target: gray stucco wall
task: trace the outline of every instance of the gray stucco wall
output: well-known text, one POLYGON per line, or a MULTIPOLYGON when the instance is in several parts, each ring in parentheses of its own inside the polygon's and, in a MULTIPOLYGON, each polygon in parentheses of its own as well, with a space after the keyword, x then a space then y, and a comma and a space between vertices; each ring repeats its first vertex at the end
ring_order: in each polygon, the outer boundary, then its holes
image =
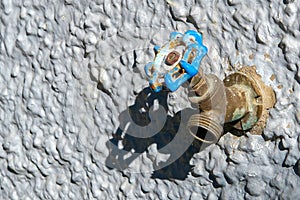
POLYGON ((101 0, 89 1, 1 0, 0 43, 0 199, 211 199, 298 199, 300 195, 300 125, 300 20, 299 12, 300 4, 298 0, 269 1, 260 0, 243 2, 239 0, 215 1, 159 1, 101 0), (123 131, 123 114, 130 111, 136 124, 141 126, 150 122, 142 108, 151 103, 144 100, 150 91, 143 70, 144 65, 153 59, 154 53, 152 49, 154 45, 161 45, 168 39, 169 33, 175 31, 184 32, 189 29, 198 30, 203 34, 203 42, 209 50, 201 65, 205 73, 213 73, 222 78, 236 70, 239 65, 255 65, 263 80, 275 90, 277 102, 271 113, 263 136, 254 136, 247 133, 240 138, 228 132, 216 143, 205 148, 195 143, 182 152, 178 144, 166 153, 159 150, 170 142, 178 130, 181 119, 188 115, 187 88, 182 88, 173 94, 169 93, 152 94, 167 111, 165 115, 166 123, 163 129, 151 138, 133 137, 123 131), (175 154, 178 158, 173 163, 167 160, 175 154))

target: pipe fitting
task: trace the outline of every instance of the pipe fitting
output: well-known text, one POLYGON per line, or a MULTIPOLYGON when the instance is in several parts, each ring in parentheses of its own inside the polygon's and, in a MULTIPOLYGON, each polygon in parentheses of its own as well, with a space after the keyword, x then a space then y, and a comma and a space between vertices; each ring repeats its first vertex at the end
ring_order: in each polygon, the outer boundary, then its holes
POLYGON ((201 112, 200 114, 196 114, 191 116, 187 125, 189 129, 191 134, 197 139, 203 142, 209 143, 213 143, 217 141, 221 136, 223 132, 223 127, 226 114, 226 97, 224 85, 222 81, 212 74, 206 75, 202 73, 201 69, 198 74, 192 78, 190 85, 192 96, 189 97, 189 100, 193 103, 197 103, 201 112), (198 132, 197 127, 207 130, 207 134, 205 135, 205 139, 201 136, 197 134, 198 132))
POLYGON ((212 143, 217 142, 223 133, 223 127, 226 122, 239 131, 245 131, 250 130, 251 133, 256 134, 261 134, 266 122, 268 115, 268 110, 274 106, 275 102, 275 95, 271 87, 267 86, 261 81, 261 77, 256 72, 255 67, 243 67, 240 71, 226 77, 223 82, 214 75, 213 74, 205 75, 200 70, 197 75, 193 77, 190 84, 191 91, 195 94, 189 98, 192 103, 197 103, 202 113, 191 116, 191 117, 188 123, 188 127, 191 134, 197 139, 206 143, 212 143), (206 130, 206 135, 203 134, 203 129, 206 130))
POLYGON ((214 143, 218 141, 221 136, 223 132, 223 124, 219 121, 215 119, 218 117, 216 117, 212 114, 208 112, 203 112, 203 113, 192 115, 189 120, 187 125, 189 129, 191 134, 198 140, 205 143, 214 143), (206 132, 201 132, 201 129, 199 132, 199 127, 204 130, 206 130, 206 132))

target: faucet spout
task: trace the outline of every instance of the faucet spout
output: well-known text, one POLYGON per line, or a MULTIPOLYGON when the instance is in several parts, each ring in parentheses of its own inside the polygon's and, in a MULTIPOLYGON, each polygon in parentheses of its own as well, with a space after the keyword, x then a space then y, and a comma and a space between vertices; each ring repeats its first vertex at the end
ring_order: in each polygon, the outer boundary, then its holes
POLYGON ((197 75, 192 78, 190 85, 192 94, 194 94, 194 96, 189 97, 190 101, 198 104, 201 111, 201 113, 192 115, 189 120, 188 125, 191 134, 197 139, 203 142, 208 143, 213 143, 217 141, 221 136, 223 132, 223 126, 225 121, 226 113, 226 94, 224 85, 222 81, 216 76, 212 74, 205 75, 200 70, 197 75), (199 127, 208 131, 204 138, 196 133, 199 133, 198 129, 199 127))

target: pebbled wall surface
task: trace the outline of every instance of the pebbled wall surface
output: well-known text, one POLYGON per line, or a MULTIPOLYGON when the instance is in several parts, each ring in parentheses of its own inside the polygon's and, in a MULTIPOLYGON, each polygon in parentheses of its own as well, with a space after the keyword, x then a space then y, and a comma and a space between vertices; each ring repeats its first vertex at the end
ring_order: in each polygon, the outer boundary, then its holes
POLYGON ((0 26, 0 199, 196 199, 298 199, 300 195, 300 58, 300 1, 294 0, 273 1, 261 0, 251 1, 231 0, 197 1, 171 0, 167 1, 149 0, 145 1, 123 0, 50 0, 1 0, 0 26), (135 113, 135 123, 141 126, 150 122, 143 110, 146 104, 145 99, 149 90, 143 69, 144 65, 153 59, 154 53, 152 49, 155 45, 162 45, 172 31, 184 32, 189 29, 199 30, 203 35, 203 43, 210 49, 200 65, 206 73, 213 73, 222 78, 236 70, 239 65, 255 65, 263 80, 275 90, 277 102, 270 115, 265 131, 261 137, 248 134, 239 137, 227 132, 218 143, 204 148, 195 143, 182 153, 175 162, 162 165, 174 151, 160 153, 159 149, 170 142, 178 127, 181 111, 187 107, 187 94, 184 88, 173 94, 165 93, 156 96, 168 112, 167 122, 162 132, 149 139, 134 137, 125 134, 120 126, 123 122, 121 117, 125 110, 135 113), (153 166, 162 166, 153 172, 153 166))

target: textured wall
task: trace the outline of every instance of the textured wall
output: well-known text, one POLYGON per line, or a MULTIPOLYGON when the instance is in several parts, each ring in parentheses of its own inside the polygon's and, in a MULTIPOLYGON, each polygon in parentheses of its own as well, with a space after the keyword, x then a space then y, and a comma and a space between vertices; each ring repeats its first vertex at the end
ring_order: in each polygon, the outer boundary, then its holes
MULTIPOLYGON (((54 1, 38 0, 1 0, 0 45, 0 199, 204 199, 298 199, 300 194, 300 125, 300 51, 299 12, 300 4, 298 0, 269 1, 260 0, 243 3, 239 0, 192 1, 170 0, 165 2, 156 0, 141 1, 127 0, 77 0, 54 1), (189 29, 195 29, 203 33, 203 43, 210 49, 201 64, 206 73, 213 73, 221 78, 237 69, 239 64, 257 66, 257 70, 267 84, 275 89, 277 102, 262 136, 253 136, 247 133, 239 138, 227 132, 218 143, 205 148, 196 143, 184 149, 173 146, 165 151, 160 150, 171 142, 179 128, 180 120, 189 115, 186 87, 173 94, 164 92, 158 95, 150 92, 143 70, 144 65, 153 59, 153 45, 162 45, 172 31, 184 32, 189 29), (146 107, 153 104, 155 98, 167 112, 158 113, 165 115, 163 127, 158 133, 148 138, 140 138, 124 133, 123 128, 128 112, 138 127, 149 124, 149 118, 146 107)), ((156 114, 158 121, 163 118, 156 114)))

